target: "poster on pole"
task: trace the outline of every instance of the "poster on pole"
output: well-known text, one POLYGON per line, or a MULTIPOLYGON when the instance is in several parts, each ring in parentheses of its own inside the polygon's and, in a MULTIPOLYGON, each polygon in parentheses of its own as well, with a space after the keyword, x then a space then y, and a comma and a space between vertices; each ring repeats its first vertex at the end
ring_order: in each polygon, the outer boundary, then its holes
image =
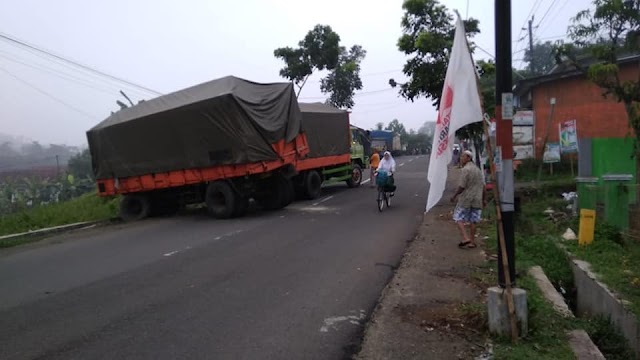
POLYGON ((547 145, 546 143, 545 151, 543 157, 543 162, 546 163, 555 163, 560 162, 561 157, 560 152, 560 144, 558 143, 548 143, 547 145))
POLYGON ((567 120, 569 121, 564 121, 559 124, 560 145, 560 149, 562 153, 573 153, 578 151, 578 142, 577 133, 576 120, 567 120))

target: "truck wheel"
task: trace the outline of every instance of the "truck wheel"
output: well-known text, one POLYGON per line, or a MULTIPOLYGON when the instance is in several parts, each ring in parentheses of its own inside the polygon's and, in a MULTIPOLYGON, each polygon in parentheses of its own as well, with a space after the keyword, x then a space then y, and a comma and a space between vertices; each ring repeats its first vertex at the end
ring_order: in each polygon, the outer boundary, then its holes
POLYGON ((305 177, 305 189, 304 193, 306 198, 310 200, 316 199, 320 196, 321 192, 322 179, 320 175, 317 171, 309 171, 305 177))
POLYGON ((205 200, 209 214, 214 217, 220 219, 226 219, 233 216, 238 202, 237 195, 228 183, 223 181, 216 181, 208 185, 205 196, 205 200))
POLYGON ((143 219, 150 215, 150 211, 151 205, 148 197, 144 195, 134 194, 123 196, 120 203, 120 216, 123 220, 128 221, 135 221, 143 219))
POLYGON ((347 180, 347 184, 349 188, 352 188, 359 187, 361 183, 362 179, 362 170, 359 164, 353 164, 352 172, 352 176, 351 179, 347 180))

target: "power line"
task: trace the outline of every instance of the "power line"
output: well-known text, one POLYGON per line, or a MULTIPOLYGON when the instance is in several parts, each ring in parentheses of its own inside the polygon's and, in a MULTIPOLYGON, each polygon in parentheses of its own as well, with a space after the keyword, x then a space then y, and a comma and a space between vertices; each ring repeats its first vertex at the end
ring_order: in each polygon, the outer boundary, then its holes
MULTIPOLYGON (((354 94, 354 98, 355 97, 372 94, 385 92, 390 91, 396 89, 389 87, 391 88, 386 89, 382 89, 364 92, 362 92, 354 94)), ((298 99, 304 100, 307 99, 307 100, 318 99, 325 99, 328 97, 324 96, 325 97, 321 96, 319 97, 302 97, 298 99)))
POLYGON ((538 23, 537 27, 539 27, 544 21, 546 17, 549 13, 552 8, 554 7, 557 2, 557 0, 553 0, 552 2, 545 13, 544 14, 541 19, 538 23))
POLYGON ((18 77, 7 70, 1 67, 0 66, 0 71, 1 71, 18 81, 21 82, 34 90, 67 107, 93 120, 96 120, 96 117, 92 115, 87 113, 80 109, 73 106, 43 90, 32 84, 18 77))
POLYGON ((118 89, 109 89, 108 91, 106 87, 99 87, 89 82, 82 79, 66 73, 45 66, 41 64, 36 65, 30 64, 4 52, 0 51, 0 57, 4 58, 10 61, 29 67, 33 69, 42 71, 50 74, 59 78, 85 86, 112 96, 117 94, 118 89))
POLYGON ((74 65, 78 67, 92 72, 100 75, 144 90, 157 95, 162 95, 162 93, 144 86, 137 84, 125 79, 120 78, 115 76, 93 68, 75 61, 55 54, 49 51, 40 48, 34 45, 29 44, 4 33, 0 32, 0 38, 5 40, 22 46, 39 52, 74 65))

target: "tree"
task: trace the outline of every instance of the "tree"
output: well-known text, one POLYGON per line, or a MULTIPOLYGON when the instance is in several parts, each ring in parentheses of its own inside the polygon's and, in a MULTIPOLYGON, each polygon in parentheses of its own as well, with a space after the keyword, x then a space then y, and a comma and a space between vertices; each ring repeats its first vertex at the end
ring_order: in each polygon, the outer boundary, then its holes
POLYGON ((79 178, 93 178, 92 164, 91 155, 88 149, 85 150, 71 158, 68 163, 68 167, 69 171, 74 177, 79 178))
MULTIPOLYGON (((411 101, 421 96, 427 97, 433 100, 434 106, 438 106, 445 79, 449 56, 453 43, 455 31, 454 19, 445 6, 440 4, 438 0, 405 0, 403 4, 404 13, 401 24, 403 33, 397 44, 400 51, 411 57, 404 66, 403 73, 411 79, 406 83, 400 85, 400 95, 411 101)), ((467 35, 471 37, 479 32, 477 20, 470 18, 464 22, 467 35)))
POLYGON ((389 123, 385 129, 393 132, 396 134, 400 135, 401 139, 401 143, 406 144, 408 140, 408 134, 405 127, 402 123, 400 123, 398 119, 394 119, 389 123))
POLYGON ((559 44, 555 50, 556 60, 560 62, 565 58, 593 82, 603 89, 603 96, 610 96, 619 102, 623 103, 628 117, 630 127, 634 130, 636 138, 636 155, 640 154, 640 102, 640 75, 636 78, 623 79, 620 75, 619 59, 622 54, 640 54, 640 0, 593 0, 594 10, 582 10, 577 14, 568 30, 569 37, 573 40, 574 44, 559 44), (591 65, 585 65, 580 62, 578 56, 580 52, 587 52, 594 61, 591 65))
POLYGON ((533 45, 533 49, 526 48, 524 56, 524 61, 530 65, 528 70, 523 71, 523 75, 527 77, 541 76, 549 73, 556 64, 554 60, 554 44, 549 41, 543 43, 539 42, 533 45))
POLYGON ((360 71, 360 64, 366 55, 366 51, 359 45, 355 45, 347 51, 345 48, 341 47, 341 53, 339 57, 338 64, 334 70, 327 75, 327 77, 321 80, 321 91, 326 94, 331 94, 327 101, 328 103, 338 108, 344 108, 351 109, 354 105, 353 98, 355 91, 362 89, 362 82, 359 75, 360 71))
POLYGON ((384 126, 384 123, 380 122, 379 121, 376 125, 376 129, 379 130, 383 130, 384 126))
POLYGON ((290 80, 298 87, 297 97, 310 76, 316 71, 328 70, 329 74, 321 80, 321 91, 329 96, 327 103, 340 108, 352 108, 354 104, 353 97, 356 90, 362 89, 362 82, 359 75, 360 71, 360 64, 367 52, 359 45, 354 45, 348 50, 340 45, 340 37, 329 25, 316 25, 298 44, 298 48, 286 47, 274 49, 274 57, 282 59, 285 63, 285 67, 280 70, 280 76, 290 80))

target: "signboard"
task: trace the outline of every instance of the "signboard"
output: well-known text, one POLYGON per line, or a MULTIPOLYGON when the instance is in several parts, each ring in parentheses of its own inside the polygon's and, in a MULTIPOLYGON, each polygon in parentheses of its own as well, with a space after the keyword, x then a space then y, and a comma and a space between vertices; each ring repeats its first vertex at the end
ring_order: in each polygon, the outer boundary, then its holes
POLYGON ((524 145, 533 144, 533 126, 514 126, 512 131, 513 135, 513 145, 524 145))
POLYGON ((522 160, 532 158, 534 157, 534 147, 531 143, 526 145, 515 145, 514 144, 513 149, 515 153, 515 157, 514 160, 522 160))
POLYGON ((494 161, 495 171, 498 172, 502 172, 503 168, 502 163, 503 165, 502 159, 501 146, 497 146, 495 149, 494 157, 494 161))
POLYGON ((560 162, 561 155, 560 154, 560 144, 558 143, 547 143, 546 146, 545 151, 543 157, 543 162, 546 163, 553 163, 560 162))
POLYGON ((513 94, 511 93, 502 93, 502 119, 505 120, 509 120, 513 119, 513 107, 514 109, 513 100, 513 94))
POLYGON ((518 111, 514 114, 513 123, 514 126, 533 126, 534 124, 534 112, 530 110, 520 110, 522 111, 518 111))
POLYGON ((560 148, 563 153, 570 153, 578 151, 578 142, 577 133, 576 120, 570 120, 559 123, 560 143, 560 148))

